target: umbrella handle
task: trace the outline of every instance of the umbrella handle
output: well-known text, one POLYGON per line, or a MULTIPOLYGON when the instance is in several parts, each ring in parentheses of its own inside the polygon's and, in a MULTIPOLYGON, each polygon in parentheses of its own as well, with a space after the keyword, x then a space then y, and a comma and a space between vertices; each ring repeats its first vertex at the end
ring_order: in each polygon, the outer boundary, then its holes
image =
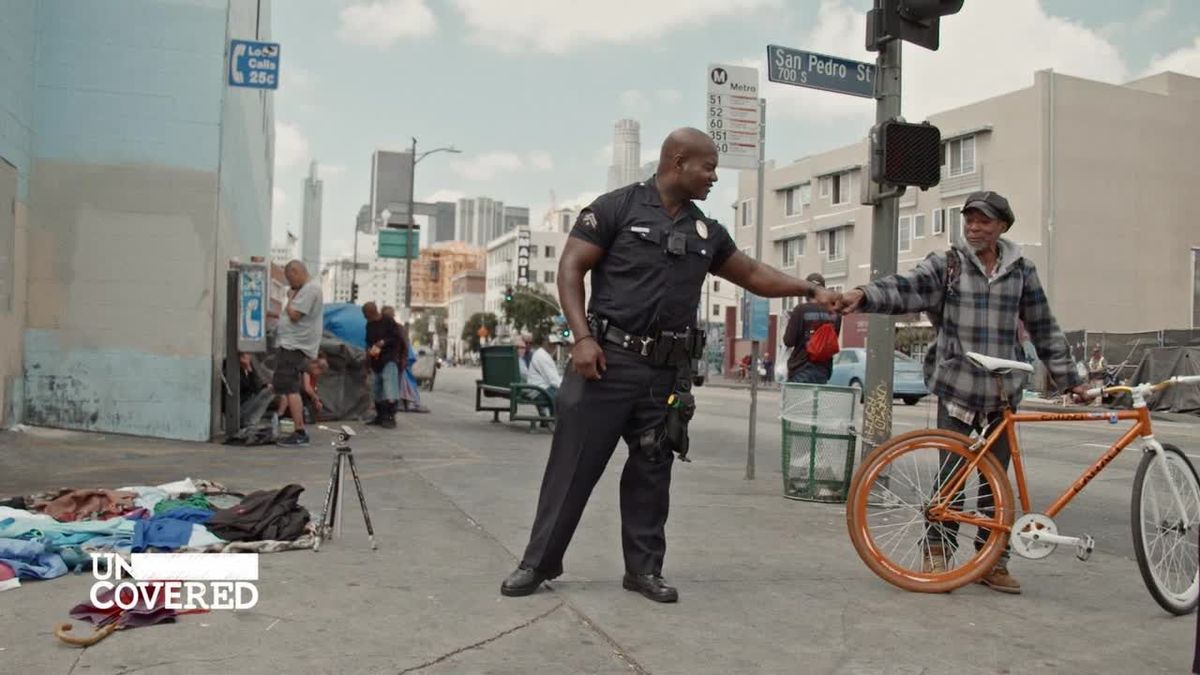
POLYGON ((121 627, 116 620, 94 631, 90 636, 84 637, 75 637, 69 634, 72 630, 72 625, 68 623, 61 623, 55 630, 55 635, 64 642, 73 646, 86 647, 93 645, 97 643, 121 627))

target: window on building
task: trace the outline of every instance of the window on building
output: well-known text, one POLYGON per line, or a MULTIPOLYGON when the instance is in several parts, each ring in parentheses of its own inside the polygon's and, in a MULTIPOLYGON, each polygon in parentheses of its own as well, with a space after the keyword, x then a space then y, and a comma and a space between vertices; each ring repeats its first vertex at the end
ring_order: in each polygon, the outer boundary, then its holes
POLYGON ((543 272, 543 279, 544 283, 556 283, 556 272, 547 270, 543 272))
POLYGON ((799 186, 799 194, 802 207, 806 207, 810 206, 812 202, 811 187, 811 183, 804 183, 799 186))
POLYGON ((906 252, 911 250, 912 246, 912 216, 900 216, 898 220, 897 249, 900 252, 906 252))
POLYGON ((529 249, 529 257, 532 259, 536 259, 538 256, 538 246, 530 246, 529 249))
POLYGON ((831 202, 834 206, 848 203, 850 199, 852 180, 850 172, 843 172, 832 177, 832 197, 831 202))
POLYGON ((945 211, 946 214, 945 219, 946 228, 949 233, 951 242, 954 243, 962 240, 963 232, 963 228, 960 208, 956 207, 948 207, 945 211))
POLYGON ((840 284, 835 284, 827 287, 830 291, 841 292, 844 290, 844 286, 840 284))
POLYGON ((747 227, 754 224, 753 212, 753 200, 745 200, 740 204, 739 213, 740 223, 742 227, 747 227))
POLYGON ((940 208, 932 211, 932 220, 931 235, 939 235, 943 234, 945 229, 944 224, 944 211, 940 208))
MULTIPOLYGON (((802 215, 804 205, 807 204, 803 191, 811 186, 807 184, 799 185, 784 190, 785 212, 785 216, 790 217, 796 217, 802 215)), ((811 199, 811 195, 809 195, 809 200, 811 199)))
POLYGON ((822 249, 828 261, 839 261, 845 258, 845 240, 846 228, 841 227, 821 232, 818 236, 824 240, 824 245, 822 249))
POLYGON ((914 239, 923 238, 926 233, 926 217, 924 213, 913 214, 912 237, 914 239))
POLYGON ((819 179, 819 194, 821 198, 827 198, 830 196, 831 182, 831 176, 821 176, 819 179))
POLYGON ((716 317, 720 317, 720 304, 713 304, 712 309, 712 316, 716 317))
POLYGON ((975 136, 968 136, 947 142, 946 145, 947 151, 946 164, 949 176, 955 176, 973 173, 975 169, 975 136))
POLYGON ((548 259, 552 259, 556 257, 556 252, 554 246, 544 246, 544 257, 548 259))
POLYGON ((720 281, 714 279, 712 283, 712 292, 719 292, 720 290, 720 281))
POLYGON ((794 266, 798 257, 804 255, 804 237, 794 237, 780 242, 781 252, 782 266, 786 268, 794 266))

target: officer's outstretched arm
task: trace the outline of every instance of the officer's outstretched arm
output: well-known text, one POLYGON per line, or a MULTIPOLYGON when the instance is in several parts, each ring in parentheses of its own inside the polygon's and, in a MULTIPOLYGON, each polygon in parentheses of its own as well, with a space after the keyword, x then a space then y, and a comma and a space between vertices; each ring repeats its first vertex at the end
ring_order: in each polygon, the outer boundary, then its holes
POLYGON ((755 260, 739 251, 732 254, 726 262, 716 270, 716 274, 762 297, 812 297, 822 302, 827 301, 821 296, 829 291, 805 280, 785 274, 770 266, 755 260))

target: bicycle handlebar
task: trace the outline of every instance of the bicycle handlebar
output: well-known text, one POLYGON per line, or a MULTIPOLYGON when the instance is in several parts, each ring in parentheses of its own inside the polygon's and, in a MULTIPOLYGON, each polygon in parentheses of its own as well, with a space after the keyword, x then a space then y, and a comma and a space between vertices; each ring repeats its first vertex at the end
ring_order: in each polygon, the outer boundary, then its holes
POLYGON ((1180 384, 1200 384, 1200 375, 1192 375, 1190 376, 1175 376, 1161 382, 1153 384, 1146 383, 1133 386, 1122 385, 1106 387, 1098 387, 1087 391, 1088 396, 1095 397, 1103 394, 1127 392, 1136 397, 1171 387, 1180 384))

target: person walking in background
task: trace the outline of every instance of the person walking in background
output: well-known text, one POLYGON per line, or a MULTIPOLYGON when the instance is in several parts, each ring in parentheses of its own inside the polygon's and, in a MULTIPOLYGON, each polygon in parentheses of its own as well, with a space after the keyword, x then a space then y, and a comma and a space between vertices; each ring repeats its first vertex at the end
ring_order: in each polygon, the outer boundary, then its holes
MULTIPOLYGON (((794 307, 790 315, 783 340, 785 346, 792 348, 787 361, 788 373, 788 382, 818 384, 827 384, 832 372, 832 356, 826 359, 817 359, 810 353, 808 346, 814 335, 823 325, 831 325, 835 338, 840 335, 841 317, 823 304, 809 301, 805 301, 794 307)), ((820 273, 813 273, 806 276, 807 281, 819 287, 825 288, 825 279, 820 273)))

